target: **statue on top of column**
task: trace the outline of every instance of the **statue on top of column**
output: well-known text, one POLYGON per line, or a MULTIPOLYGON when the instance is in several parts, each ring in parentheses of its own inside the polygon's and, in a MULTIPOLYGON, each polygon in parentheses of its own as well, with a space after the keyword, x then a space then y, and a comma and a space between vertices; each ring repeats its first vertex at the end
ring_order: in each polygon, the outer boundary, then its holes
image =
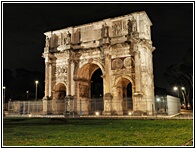
POLYGON ((48 36, 46 36, 45 45, 45 47, 49 47, 49 40, 50 40, 48 36))
POLYGON ((68 31, 66 40, 66 44, 70 44, 71 42, 71 33, 68 31))
POLYGON ((134 18, 133 16, 132 22, 129 18, 128 22, 127 26, 128 24, 128 34, 131 34, 131 32, 136 32, 137 30, 137 23, 135 19, 134 18))
POLYGON ((135 19, 134 18, 133 16, 132 23, 132 32, 137 32, 137 23, 135 19))
POLYGON ((109 36, 108 27, 106 23, 102 25, 101 34, 102 38, 107 38, 109 36))
POLYGON ((128 33, 127 38, 128 42, 131 38, 131 36, 134 37, 138 37, 139 36, 137 32, 137 23, 133 16, 132 15, 132 20, 129 19, 127 24, 128 28, 128 33))

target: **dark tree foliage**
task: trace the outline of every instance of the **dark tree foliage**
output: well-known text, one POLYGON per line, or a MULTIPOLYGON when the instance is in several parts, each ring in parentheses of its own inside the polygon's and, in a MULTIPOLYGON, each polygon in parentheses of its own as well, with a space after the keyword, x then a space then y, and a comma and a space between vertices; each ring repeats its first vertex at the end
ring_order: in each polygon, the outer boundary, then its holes
POLYGON ((193 48, 189 48, 186 53, 186 54, 180 63, 177 63, 179 64, 169 66, 164 74, 164 75, 168 82, 171 86, 185 87, 185 90, 181 90, 179 87, 180 95, 181 93, 183 97, 184 96, 185 100, 186 108, 188 103, 190 103, 191 108, 193 108, 193 48))
POLYGON ((40 73, 41 72, 27 70, 22 68, 17 68, 16 71, 15 76, 14 76, 12 71, 10 70, 4 69, 3 72, 3 83, 5 87, 6 85, 6 103, 9 99, 16 100, 31 100, 35 99, 35 91, 36 89, 35 80, 38 80, 39 82, 37 89, 37 95, 38 99, 39 99, 43 98, 44 94, 44 74, 40 73), (28 90, 28 94, 27 96, 27 92, 28 90))

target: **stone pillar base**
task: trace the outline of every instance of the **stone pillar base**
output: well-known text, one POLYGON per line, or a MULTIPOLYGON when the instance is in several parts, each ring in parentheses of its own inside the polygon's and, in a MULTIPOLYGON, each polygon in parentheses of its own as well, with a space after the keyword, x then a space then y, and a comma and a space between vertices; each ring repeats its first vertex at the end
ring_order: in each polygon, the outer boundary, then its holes
POLYGON ((104 108, 103 115, 112 115, 112 111, 111 113, 112 107, 112 100, 113 96, 109 93, 106 93, 104 96, 104 108))
POLYGON ((45 98, 44 96, 42 100, 43 102, 43 109, 42 114, 43 114, 47 115, 52 114, 52 102, 50 101, 52 101, 47 95, 45 98))
POLYGON ((103 111, 103 113, 101 114, 106 115, 112 115, 112 112, 110 111, 103 111))
POLYGON ((117 111, 117 115, 123 115, 123 111, 117 111))

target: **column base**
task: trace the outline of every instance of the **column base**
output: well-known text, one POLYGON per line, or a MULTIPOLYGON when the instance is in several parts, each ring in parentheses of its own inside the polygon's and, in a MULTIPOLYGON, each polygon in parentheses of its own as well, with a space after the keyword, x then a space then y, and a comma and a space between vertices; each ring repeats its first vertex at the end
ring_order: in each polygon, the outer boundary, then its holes
POLYGON ((51 100, 48 96, 44 96, 46 97, 43 97, 42 102, 43 100, 43 109, 42 114, 47 115, 53 114, 52 113, 52 107, 51 100))
POLYGON ((101 114, 106 115, 112 115, 112 112, 110 111, 103 111, 103 113, 101 114))

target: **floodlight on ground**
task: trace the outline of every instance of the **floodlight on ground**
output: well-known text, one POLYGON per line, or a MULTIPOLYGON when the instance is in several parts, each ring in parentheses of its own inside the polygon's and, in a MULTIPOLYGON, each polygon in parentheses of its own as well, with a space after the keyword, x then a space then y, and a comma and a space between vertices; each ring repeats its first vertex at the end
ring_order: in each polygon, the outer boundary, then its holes
POLYGON ((96 114, 94 115, 99 116, 99 112, 98 111, 94 113, 96 114))
POLYGON ((130 111, 129 110, 128 115, 132 115, 132 112, 130 111))

